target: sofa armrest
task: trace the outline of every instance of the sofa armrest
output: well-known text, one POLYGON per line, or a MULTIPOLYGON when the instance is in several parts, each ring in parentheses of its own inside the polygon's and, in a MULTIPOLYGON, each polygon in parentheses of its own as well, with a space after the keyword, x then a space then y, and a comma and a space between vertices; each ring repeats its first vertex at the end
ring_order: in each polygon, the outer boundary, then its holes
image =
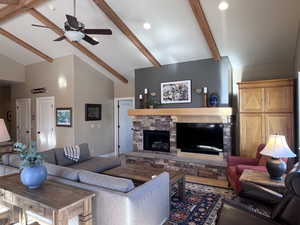
POLYGON ((268 218, 254 213, 248 210, 241 205, 239 204, 228 201, 224 201, 223 205, 220 211, 219 211, 217 220, 216 225, 236 225, 240 224, 247 225, 281 225, 268 218))
POLYGON ((164 223, 168 219, 170 211, 170 192, 169 174, 165 172, 155 178, 136 188, 128 193, 129 202, 130 224, 133 225, 141 225, 139 224, 148 225, 159 225, 164 223))
POLYGON ((283 199, 283 195, 279 193, 259 185, 253 183, 247 182, 241 182, 242 190, 239 195, 243 197, 249 198, 255 200, 263 202, 265 204, 269 205, 273 205, 277 204, 283 199))
POLYGON ((258 163, 257 159, 253 158, 249 158, 236 156, 230 156, 228 159, 228 165, 231 166, 236 166, 240 164, 249 165, 251 165, 256 166, 258 163))

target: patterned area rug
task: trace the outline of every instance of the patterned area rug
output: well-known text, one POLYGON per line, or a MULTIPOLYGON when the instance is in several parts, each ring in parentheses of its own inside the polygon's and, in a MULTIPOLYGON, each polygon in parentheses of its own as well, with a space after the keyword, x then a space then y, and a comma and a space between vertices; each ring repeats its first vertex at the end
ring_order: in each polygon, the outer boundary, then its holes
POLYGON ((245 206, 248 210, 266 217, 270 217, 271 213, 271 209, 268 207, 258 202, 248 199, 243 198, 236 196, 232 190, 203 185, 186 182, 185 202, 179 200, 175 194, 177 190, 177 186, 174 186, 172 191, 171 206, 170 219, 163 225, 215 225, 217 214, 222 204, 222 199, 232 200, 241 204, 245 206))
MULTIPOLYGON (((220 209, 223 199, 231 199, 235 196, 231 190, 202 185, 190 183, 186 183, 185 201, 181 201, 174 195, 171 200, 171 210, 170 217, 169 221, 164 224, 167 225, 213 225, 215 222, 218 210, 220 209)), ((174 194, 175 192, 177 187, 174 187, 174 194)))

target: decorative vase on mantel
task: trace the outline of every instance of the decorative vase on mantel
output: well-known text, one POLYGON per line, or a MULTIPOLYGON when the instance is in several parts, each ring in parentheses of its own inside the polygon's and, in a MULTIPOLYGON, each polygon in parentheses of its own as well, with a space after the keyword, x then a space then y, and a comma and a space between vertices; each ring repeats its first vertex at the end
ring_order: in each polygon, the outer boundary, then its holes
POLYGON ((35 146, 34 142, 28 149, 25 144, 17 143, 14 145, 15 150, 19 152, 20 153, 21 165, 21 171, 20 178, 22 183, 30 189, 36 189, 40 187, 45 181, 47 178, 47 170, 45 166, 43 164, 43 160, 41 154, 37 152, 36 146, 35 146))

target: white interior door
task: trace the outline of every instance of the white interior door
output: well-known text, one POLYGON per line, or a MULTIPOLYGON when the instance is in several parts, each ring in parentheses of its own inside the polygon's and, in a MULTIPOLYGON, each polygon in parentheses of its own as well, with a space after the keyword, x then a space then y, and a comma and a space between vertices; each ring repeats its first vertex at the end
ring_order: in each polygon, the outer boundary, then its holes
POLYGON ((31 141, 31 99, 27 98, 25 99, 17 99, 16 102, 16 125, 17 141, 29 146, 31 141))
POLYGON ((44 151, 55 147, 56 145, 55 121, 55 111, 54 109, 55 101, 54 97, 41 97, 36 99, 36 114, 37 130, 36 128, 37 136, 37 147, 39 151, 44 151))
POLYGON ((129 109, 133 109, 134 106, 133 99, 126 99, 122 100, 118 100, 118 127, 117 125, 118 135, 118 145, 119 153, 133 152, 133 134, 132 127, 133 129, 132 119, 129 115, 128 117, 128 111, 129 109))

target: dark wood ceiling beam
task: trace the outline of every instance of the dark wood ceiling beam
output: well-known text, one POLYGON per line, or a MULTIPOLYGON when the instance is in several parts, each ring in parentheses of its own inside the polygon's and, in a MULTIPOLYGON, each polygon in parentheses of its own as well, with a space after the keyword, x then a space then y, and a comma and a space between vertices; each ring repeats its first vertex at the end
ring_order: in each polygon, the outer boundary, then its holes
POLYGON ((44 1, 45 0, 19 0, 19 4, 15 5, 9 5, 4 7, 0 9, 0 23, 1 23, 16 16, 30 8, 44 1))
POLYGON ((15 5, 19 4, 19 0, 0 0, 0 4, 2 4, 15 5))
POLYGON ((7 31, 1 28, 0 29, 0 34, 13 41, 19 45, 30 51, 40 57, 51 63, 53 62, 53 58, 50 57, 34 47, 20 39, 14 35, 7 31))
POLYGON ((220 53, 214 38, 209 25, 206 17, 200 2, 200 0, 189 0, 189 3, 192 9, 194 15, 197 21, 199 26, 202 31, 205 38, 212 54, 213 58, 216 60, 220 60, 221 58, 220 53))
MULTIPOLYGON (((104 68, 114 76, 118 79, 125 83, 128 83, 128 80, 118 72, 111 67, 101 59, 86 48, 84 46, 77 42, 73 42, 66 39, 68 42, 84 54, 94 61, 99 65, 104 68)), ((34 17, 46 26, 50 27, 57 35, 62 36, 64 35, 64 31, 59 27, 35 9, 31 8, 28 12, 34 17)))
POLYGON ((142 43, 137 37, 122 20, 113 10, 104 0, 93 0, 95 3, 107 16, 123 33, 140 51, 154 66, 159 67, 162 65, 159 62, 151 53, 142 43))

